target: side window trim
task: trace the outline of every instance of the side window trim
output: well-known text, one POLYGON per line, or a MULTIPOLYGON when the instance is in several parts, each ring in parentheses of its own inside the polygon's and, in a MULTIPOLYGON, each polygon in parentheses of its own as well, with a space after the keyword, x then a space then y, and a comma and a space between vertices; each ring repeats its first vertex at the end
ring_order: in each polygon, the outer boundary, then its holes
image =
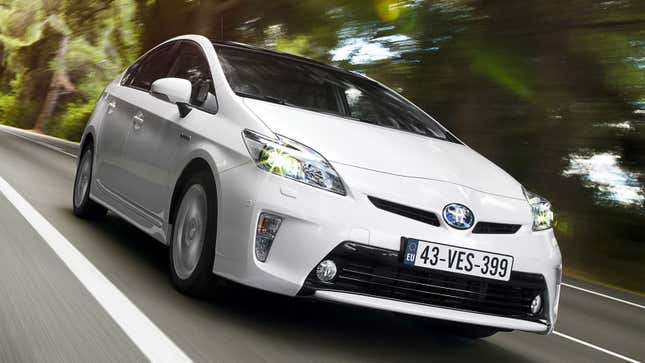
POLYGON ((139 65, 139 62, 136 62, 133 64, 125 70, 124 75, 121 80, 120 85, 126 87, 130 84, 133 78, 134 72, 135 74, 139 65))

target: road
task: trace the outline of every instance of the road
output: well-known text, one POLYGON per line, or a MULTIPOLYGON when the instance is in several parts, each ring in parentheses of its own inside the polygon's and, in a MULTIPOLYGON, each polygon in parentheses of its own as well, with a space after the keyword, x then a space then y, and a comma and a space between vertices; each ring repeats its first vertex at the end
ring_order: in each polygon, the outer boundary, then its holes
MULTIPOLYGON (((645 298, 570 279, 563 288, 556 334, 544 336, 519 332, 501 333, 487 339, 472 341, 443 334, 421 319, 400 317, 387 313, 308 300, 289 298, 231 285, 224 288, 222 294, 209 300, 196 300, 183 296, 172 287, 168 277, 167 248, 112 214, 97 223, 77 219, 70 210, 77 148, 75 144, 0 126, 0 178, 9 186, 0 191, 0 362, 57 361, 64 362, 147 361, 151 349, 141 345, 154 340, 137 324, 122 319, 92 291, 83 275, 87 269, 71 266, 56 252, 39 226, 46 222, 78 251, 82 257, 111 283, 113 291, 121 294, 159 331, 157 335, 167 337, 169 344, 195 362, 424 362, 428 361, 559 362, 617 362, 645 360, 645 298), (27 202, 21 208, 8 191, 10 187, 27 202), (33 208, 35 215, 25 214, 24 208, 33 208)), ((166 345, 158 344, 160 355, 166 345)))

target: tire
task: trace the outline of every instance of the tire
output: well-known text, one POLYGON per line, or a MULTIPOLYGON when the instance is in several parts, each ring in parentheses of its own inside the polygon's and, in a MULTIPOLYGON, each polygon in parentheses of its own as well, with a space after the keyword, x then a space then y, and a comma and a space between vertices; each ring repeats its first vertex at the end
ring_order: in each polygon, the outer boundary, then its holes
POLYGON ((90 144, 84 148, 77 168, 74 185, 73 196, 73 210, 75 215, 81 218, 92 220, 104 217, 107 213, 107 209, 99 204, 90 199, 91 180, 93 168, 93 148, 92 144, 90 144))
POLYGON ((217 197, 215 184, 210 173, 199 173, 190 177, 182 187, 180 197, 175 207, 169 253, 169 261, 172 284, 181 292, 192 297, 204 298, 213 296, 215 292, 217 279, 213 272, 213 266, 215 254, 215 244, 217 229, 217 197))

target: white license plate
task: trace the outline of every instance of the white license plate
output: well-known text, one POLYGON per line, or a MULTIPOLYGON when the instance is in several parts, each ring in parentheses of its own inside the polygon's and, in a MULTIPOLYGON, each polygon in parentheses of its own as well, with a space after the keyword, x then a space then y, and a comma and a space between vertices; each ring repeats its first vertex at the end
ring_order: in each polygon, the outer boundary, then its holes
POLYGON ((498 280, 509 281, 513 263, 513 256, 498 254, 431 242, 412 239, 404 239, 404 252, 403 259, 405 264, 409 265, 469 275, 498 280))

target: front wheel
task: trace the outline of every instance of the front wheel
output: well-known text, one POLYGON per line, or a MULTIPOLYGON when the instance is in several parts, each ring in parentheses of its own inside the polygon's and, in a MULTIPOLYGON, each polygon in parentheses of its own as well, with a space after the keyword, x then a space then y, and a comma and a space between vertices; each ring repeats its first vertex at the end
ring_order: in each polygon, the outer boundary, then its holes
POLYGON ((91 144, 85 148, 81 154, 81 158, 77 169, 74 186, 73 197, 73 209, 76 216, 87 219, 97 219, 106 215, 107 209, 90 199, 90 190, 93 165, 93 148, 91 144))
POLYGON ((198 297, 205 297, 211 295, 215 287, 214 283, 216 279, 213 273, 213 266, 215 254, 215 246, 217 215, 216 192, 212 177, 206 173, 200 173, 192 177, 184 184, 180 198, 174 214, 169 261, 172 282, 178 290, 188 295, 198 297))

